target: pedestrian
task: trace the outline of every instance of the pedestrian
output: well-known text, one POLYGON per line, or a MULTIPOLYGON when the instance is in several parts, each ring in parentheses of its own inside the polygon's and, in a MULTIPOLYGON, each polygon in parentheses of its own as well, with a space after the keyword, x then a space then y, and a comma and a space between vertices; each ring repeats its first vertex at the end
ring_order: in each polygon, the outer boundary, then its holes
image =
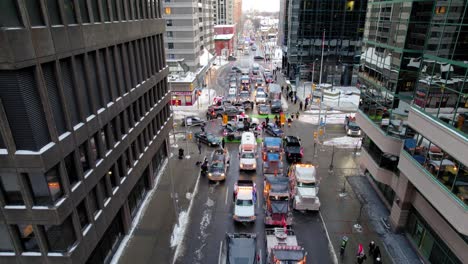
POLYGON ((281 86, 281 91, 283 94, 284 90, 284 86, 281 86))
POLYGON ((369 255, 372 256, 373 256, 373 251, 374 251, 376 246, 374 241, 371 241, 369 244, 369 255))
POLYGON ((202 148, 200 140, 197 140, 197 145, 199 152, 200 155, 201 153, 202 148))
POLYGON ((202 123, 201 128, 202 133, 205 133, 205 124, 203 124, 202 123))
POLYGON ((299 117, 299 111, 297 111, 296 114, 296 118, 298 121, 299 117))
POLYGON ((374 264, 382 264, 381 257, 378 257, 374 260, 374 264))
POLYGON ((222 143, 222 149, 225 150, 225 139, 223 136, 222 140, 221 145, 222 143))
POLYGON ((269 119, 268 115, 265 119, 265 123, 268 124, 269 123, 269 119))
POLYGON ((373 256, 374 262, 377 258, 381 258, 381 255, 379 246, 376 246, 373 252, 373 256))
POLYGON ((362 264, 366 258, 365 251, 364 253, 364 248, 362 244, 359 244, 358 247, 358 251, 356 255, 357 259, 357 262, 358 264, 362 264))
POLYGON ((303 109, 302 110, 303 105, 302 101, 300 101, 299 106, 299 110, 302 111, 303 109))
POLYGON ((294 97, 294 104, 298 103, 297 102, 297 100, 298 98, 296 94, 294 97))
POLYGON ((289 95, 289 86, 288 87, 287 85, 286 90, 289 95))

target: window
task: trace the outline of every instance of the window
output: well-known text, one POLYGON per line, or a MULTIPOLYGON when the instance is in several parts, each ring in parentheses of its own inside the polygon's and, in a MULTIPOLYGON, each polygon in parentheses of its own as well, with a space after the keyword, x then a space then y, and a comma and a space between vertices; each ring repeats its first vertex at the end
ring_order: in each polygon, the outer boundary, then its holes
POLYGON ((0 132, 0 149, 5 149, 6 147, 5 143, 3 139, 3 137, 0 132))
POLYGON ((64 95, 67 101, 68 106, 69 106, 71 122, 73 126, 79 123, 81 119, 77 101, 76 101, 78 97, 76 93, 75 86, 73 82, 73 74, 71 66, 71 62, 70 59, 60 60, 62 78, 63 82, 63 87, 64 95))
POLYGON ((93 15, 94 21, 95 22, 100 22, 102 21, 100 17, 99 10, 99 8, 98 1, 96 0, 92 1, 90 1, 91 3, 91 14, 93 15))
POLYGON ((87 226, 88 226, 90 222, 89 219, 88 214, 86 209, 85 200, 84 200, 78 205, 77 210, 78 216, 80 223, 81 228, 83 229, 87 226))
POLYGON ((107 0, 101 0, 101 4, 103 12, 104 21, 110 21, 110 18, 109 13, 107 0))
POLYGON ((0 224, 0 252, 13 252, 14 250, 14 249, 7 226, 1 223, 0 224))
POLYGON ((172 14, 171 13, 171 7, 165 7, 164 11, 165 9, 165 14, 168 15, 172 14))
POLYGON ((38 244, 33 228, 33 226, 31 225, 18 224, 16 227, 19 234, 19 239, 23 248, 24 251, 36 252, 40 252, 38 244))
POLYGON ((91 97, 89 96, 88 89, 88 85, 84 82, 86 81, 85 74, 84 55, 77 55, 79 56, 75 56, 75 64, 74 71, 76 74, 76 79, 77 89, 82 92, 81 93, 81 98, 82 98, 81 102, 82 110, 84 110, 85 117, 86 117, 90 116, 93 112, 91 97))
POLYGON ((90 18, 86 3, 86 0, 80 0, 78 1, 79 3, 80 11, 81 15, 82 23, 90 23, 90 18))
POLYGON ((167 37, 173 37, 173 32, 171 31, 167 31, 166 33, 167 37))
POLYGON ((116 178, 116 165, 113 165, 109 170, 106 175, 109 179, 110 184, 113 191, 117 186, 118 186, 116 178))
POLYGON ((96 161, 96 163, 104 157, 104 156, 101 152, 99 147, 100 143, 99 140, 98 135, 96 132, 90 140, 92 159, 92 160, 96 161))
POLYGON ((54 252, 67 252, 70 248, 76 241, 76 235, 74 231, 71 215, 64 220, 64 222, 60 225, 45 225, 44 228, 46 236, 49 251, 54 252))
POLYGON ((17 0, 3 0, 1 1, 0 2, 0 27, 19 27, 23 25, 19 16, 18 8, 16 4, 17 0))
MULTIPOLYGON (((136 215, 137 210, 141 204, 147 192, 146 193, 145 179, 146 173, 143 173, 138 181, 130 193, 128 197, 128 203, 132 218, 136 215)), ((147 171, 146 169, 145 172, 147 171)))
POLYGON ((172 20, 173 19, 166 19, 166 25, 168 26, 172 26, 173 25, 172 20))
POLYGON ((100 131, 103 147, 105 150, 105 151, 109 150, 109 146, 111 146, 110 142, 107 140, 109 140, 106 135, 106 127, 104 127, 101 131, 101 133, 100 131))
POLYGON ((175 54, 168 54, 168 58, 171 59, 175 59, 175 54))
POLYGON ((65 18, 68 24, 77 24, 77 22, 74 5, 73 2, 75 1, 71 0, 63 0, 63 5, 65 13, 65 18))
POLYGON ((84 142, 79 148, 80 160, 82 168, 83 174, 84 175, 88 174, 87 173, 90 169, 91 168, 90 163, 88 156, 88 152, 87 142, 84 142))
POLYGON ((3 194, 5 201, 7 205, 24 205, 24 200, 23 200, 18 181, 17 174, 13 173, 9 173, 3 172, 0 175, 0 189, 3 194))
POLYGON ((168 43, 168 49, 174 49, 174 43, 168 43))
POLYGON ((65 157, 64 161, 67 173, 68 178, 70 183, 70 186, 72 186, 79 181, 76 165, 75 163, 74 152, 72 152, 66 157, 65 157))
POLYGON ((445 14, 446 12, 446 6, 438 6, 437 8, 436 6, 435 13, 438 14, 445 14))
POLYGON ((89 193, 88 195, 89 199, 89 206, 90 212, 92 212, 94 217, 96 217, 97 213, 100 211, 100 207, 97 194, 97 187, 94 187, 89 193))
POLYGON ((118 0, 113 0, 109 2, 111 3, 112 11, 113 21, 117 21, 119 20, 118 16, 117 7, 117 3, 116 1, 118 0))
POLYGON ((103 200, 106 201, 109 197, 110 199, 111 192, 110 192, 108 187, 106 183, 106 177, 102 177, 99 182, 98 184, 100 189, 100 191, 103 196, 103 200))
POLYGON ((25 2, 29 17, 29 19, 31 26, 41 26, 45 24, 42 15, 42 10, 40 4, 40 2, 36 0, 26 0, 25 2))
POLYGON ((59 169, 57 165, 51 169, 44 174, 38 173, 31 173, 27 174, 29 179, 30 189, 31 187, 34 203, 34 205, 43 206, 53 205, 63 194, 62 187, 60 179, 59 169))
POLYGON ((51 106, 55 124, 60 136, 67 131, 63 108, 62 106, 62 102, 58 88, 57 84, 57 80, 55 72, 55 63, 47 63, 42 65, 42 69, 44 77, 44 81, 46 86, 51 106))

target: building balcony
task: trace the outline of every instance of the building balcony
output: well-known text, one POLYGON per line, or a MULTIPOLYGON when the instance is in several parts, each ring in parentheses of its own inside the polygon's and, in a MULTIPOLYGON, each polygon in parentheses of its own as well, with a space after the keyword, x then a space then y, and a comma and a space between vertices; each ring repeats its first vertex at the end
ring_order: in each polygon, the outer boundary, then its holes
POLYGON ((397 178, 393 170, 397 169, 398 159, 392 160, 374 156, 373 153, 366 148, 363 147, 361 154, 361 164, 371 173, 375 180, 386 185, 394 187, 396 186, 397 178))
POLYGON ((401 146, 402 148, 402 143, 401 139, 392 136, 388 136, 378 123, 377 123, 362 111, 360 109, 356 114, 356 122, 364 132, 371 140, 377 144, 379 148, 382 152, 392 154, 390 155, 398 156, 400 152, 401 146))
POLYGON ((427 169, 427 161, 421 160, 420 155, 412 154, 406 150, 402 150, 399 163, 398 168, 419 191, 432 205, 440 214, 444 216, 449 223, 460 233, 464 235, 468 235, 468 222, 465 220, 468 219, 468 175, 466 175, 466 170, 462 173, 458 173, 458 176, 450 177, 447 169, 442 174, 439 170, 439 176, 437 177, 427 169), (452 184, 449 183, 452 178, 452 184))

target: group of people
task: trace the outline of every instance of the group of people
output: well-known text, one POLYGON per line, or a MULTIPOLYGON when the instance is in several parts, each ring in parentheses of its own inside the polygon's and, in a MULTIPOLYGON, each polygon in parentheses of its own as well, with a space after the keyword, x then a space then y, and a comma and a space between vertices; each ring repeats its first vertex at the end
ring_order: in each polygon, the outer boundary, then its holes
MULTIPOLYGON (((369 257, 372 257, 373 261, 374 264, 382 264, 382 258, 379 246, 377 246, 373 240, 369 244, 369 257)), ((359 243, 358 247, 358 251, 356 255, 357 261, 358 264, 362 264, 367 258, 366 254, 365 254, 363 245, 359 243)))

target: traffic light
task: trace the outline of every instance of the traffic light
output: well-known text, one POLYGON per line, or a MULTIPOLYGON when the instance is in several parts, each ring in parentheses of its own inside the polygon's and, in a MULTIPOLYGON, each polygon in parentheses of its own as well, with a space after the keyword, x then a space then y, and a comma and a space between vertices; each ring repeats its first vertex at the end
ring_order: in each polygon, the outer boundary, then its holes
POLYGON ((228 122, 228 116, 225 114, 223 114, 223 125, 226 125, 228 122))
POLYGON ((324 130, 323 129, 319 129, 319 134, 321 137, 324 133, 324 130))
POLYGON ((190 132, 187 134, 188 140, 192 140, 193 134, 192 136, 192 132, 190 132))

